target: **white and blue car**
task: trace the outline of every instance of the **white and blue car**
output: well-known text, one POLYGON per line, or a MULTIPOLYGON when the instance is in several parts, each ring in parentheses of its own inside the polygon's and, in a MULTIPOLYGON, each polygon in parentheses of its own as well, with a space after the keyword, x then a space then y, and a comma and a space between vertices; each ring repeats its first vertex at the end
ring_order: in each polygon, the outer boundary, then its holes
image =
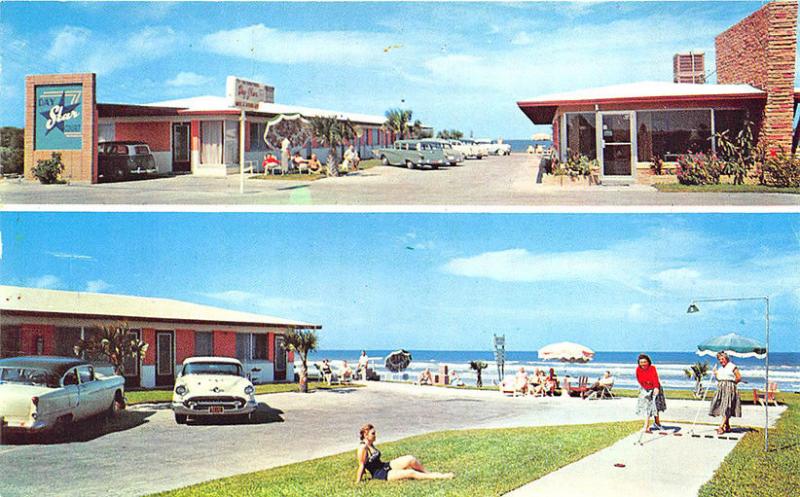
POLYGON ((186 424, 188 417, 215 416, 238 416, 242 419, 249 418, 256 409, 255 389, 252 383, 245 376, 242 364, 237 359, 224 357, 191 357, 184 361, 173 391, 172 408, 177 424, 186 424))

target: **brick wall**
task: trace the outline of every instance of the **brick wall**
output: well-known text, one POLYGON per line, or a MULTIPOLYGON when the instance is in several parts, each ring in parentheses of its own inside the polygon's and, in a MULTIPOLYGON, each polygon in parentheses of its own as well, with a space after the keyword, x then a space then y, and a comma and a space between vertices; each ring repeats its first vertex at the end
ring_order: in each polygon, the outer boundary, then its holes
POLYGON ((171 150, 171 123, 163 121, 157 121, 153 122, 115 122, 115 140, 119 141, 130 140, 147 142, 152 152, 167 152, 171 150))
POLYGON ((754 116, 761 124, 758 137, 760 143, 783 147, 787 150, 791 148, 793 125, 795 65, 797 41, 797 20, 798 2, 794 0, 778 0, 769 3, 718 36, 715 41, 716 51, 717 81, 721 84, 732 84, 747 83, 768 92, 767 102, 760 116, 754 116))
POLYGON ((50 355, 54 354, 55 348, 55 326, 40 324, 22 324, 20 328, 20 349, 26 355, 37 355, 36 346, 37 337, 42 337, 43 341, 43 348, 42 355, 50 355))
POLYGON ((31 172, 38 160, 50 159, 52 152, 61 152, 65 167, 62 178, 74 181, 97 181, 96 165, 97 161, 97 123, 95 74, 91 73, 81 74, 62 74, 26 76, 25 85, 25 122, 24 145, 24 167, 25 177, 29 179, 34 178, 31 172), (35 96, 35 87, 42 85, 65 85, 68 84, 83 84, 81 111, 82 148, 78 150, 34 150, 35 116, 36 107, 35 96))
POLYGON ((195 331, 186 329, 176 329, 175 332, 176 336, 175 340, 176 344, 176 364, 182 364, 186 358, 191 357, 195 354, 195 331))

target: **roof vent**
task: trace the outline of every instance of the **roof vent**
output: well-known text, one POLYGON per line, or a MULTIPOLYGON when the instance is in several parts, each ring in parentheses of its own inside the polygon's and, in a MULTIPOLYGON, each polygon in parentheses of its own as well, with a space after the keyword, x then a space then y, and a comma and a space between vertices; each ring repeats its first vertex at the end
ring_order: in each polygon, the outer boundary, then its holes
POLYGON ((706 82, 704 63, 704 52, 696 52, 690 51, 688 52, 678 53, 673 56, 673 82, 678 83, 689 83, 702 84, 706 82))

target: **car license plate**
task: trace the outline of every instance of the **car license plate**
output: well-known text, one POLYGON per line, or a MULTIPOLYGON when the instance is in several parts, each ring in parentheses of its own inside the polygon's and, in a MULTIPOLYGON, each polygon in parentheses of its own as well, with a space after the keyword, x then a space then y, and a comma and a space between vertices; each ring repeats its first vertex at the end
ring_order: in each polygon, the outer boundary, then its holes
POLYGON ((213 414, 216 414, 223 413, 224 410, 222 406, 212 406, 209 408, 209 412, 213 414))

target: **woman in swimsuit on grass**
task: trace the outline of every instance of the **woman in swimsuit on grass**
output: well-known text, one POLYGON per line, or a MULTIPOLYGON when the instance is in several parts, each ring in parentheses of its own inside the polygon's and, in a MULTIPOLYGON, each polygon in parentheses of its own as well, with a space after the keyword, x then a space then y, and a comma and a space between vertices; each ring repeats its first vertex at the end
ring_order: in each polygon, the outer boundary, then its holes
POLYGON ((374 444, 376 437, 376 432, 373 424, 366 424, 361 428, 360 433, 361 442, 357 450, 358 468, 356 478, 356 484, 362 481, 365 470, 369 471, 374 480, 392 480, 414 479, 418 480, 429 479, 449 479, 454 477, 453 473, 442 473, 428 472, 414 456, 408 455, 396 458, 388 462, 381 462, 381 453, 374 444))

